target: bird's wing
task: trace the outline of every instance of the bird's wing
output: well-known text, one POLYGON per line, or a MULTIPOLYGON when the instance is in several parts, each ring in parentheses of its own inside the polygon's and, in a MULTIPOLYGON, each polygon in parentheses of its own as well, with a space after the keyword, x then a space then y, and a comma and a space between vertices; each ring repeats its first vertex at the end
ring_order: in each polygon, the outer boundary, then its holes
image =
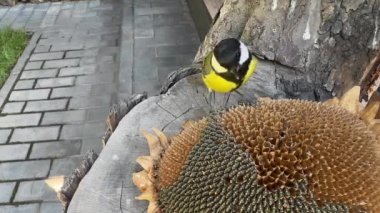
POLYGON ((213 69, 211 64, 212 52, 210 52, 206 57, 204 60, 203 65, 202 74, 205 75, 209 74, 212 70, 213 69))

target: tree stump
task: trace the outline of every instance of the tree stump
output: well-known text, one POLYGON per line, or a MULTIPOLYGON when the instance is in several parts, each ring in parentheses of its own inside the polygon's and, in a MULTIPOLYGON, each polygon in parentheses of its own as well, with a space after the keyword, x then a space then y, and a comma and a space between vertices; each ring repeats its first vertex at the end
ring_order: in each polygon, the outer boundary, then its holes
MULTIPOLYGON (((176 84, 165 94, 152 97, 140 103, 127 114, 120 122, 114 133, 112 134, 103 150, 89 172, 82 180, 69 205, 68 212, 73 213, 100 212, 104 213, 129 212, 143 212, 147 207, 147 203, 142 201, 134 200, 140 193, 136 187, 132 184, 132 173, 142 170, 136 162, 137 157, 143 155, 147 155, 149 151, 145 140, 140 133, 143 130, 151 131, 153 127, 159 129, 169 136, 173 135, 179 132, 183 123, 190 119, 199 119, 207 114, 212 110, 210 106, 207 102, 207 97, 208 93, 201 80, 201 76, 198 74, 183 79, 176 84)), ((237 94, 232 94, 230 98, 229 105, 235 105, 242 97, 237 94)), ((223 95, 216 95, 215 108, 223 106, 223 95)), ((241 93, 248 95, 249 90, 245 89, 241 93)), ((248 85, 254 84, 254 80, 248 85)))
POLYGON ((275 66, 275 83, 277 91, 281 92, 288 97, 316 100, 324 100, 333 96, 339 96, 349 88, 358 83, 372 59, 376 57, 379 47, 380 33, 378 32, 380 27, 380 0, 374 0, 367 1, 361 0, 349 0, 339 1, 329 0, 313 1, 291 0, 284 1, 272 0, 225 0, 223 5, 216 18, 213 25, 201 46, 195 59, 196 62, 202 61, 205 55, 222 39, 230 37, 239 38, 250 46, 252 52, 275 66))

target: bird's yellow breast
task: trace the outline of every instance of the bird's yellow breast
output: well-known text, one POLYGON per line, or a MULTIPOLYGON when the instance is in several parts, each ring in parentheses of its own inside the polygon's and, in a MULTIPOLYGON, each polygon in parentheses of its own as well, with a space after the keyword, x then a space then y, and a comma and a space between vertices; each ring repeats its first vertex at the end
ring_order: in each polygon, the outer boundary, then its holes
POLYGON ((204 72, 202 77, 204 82, 208 89, 215 91, 215 92, 224 93, 230 92, 234 90, 239 86, 240 86, 244 85, 253 74, 255 70, 257 63, 257 58, 253 57, 249 65, 248 70, 245 76, 241 85, 239 85, 235 82, 229 81, 223 78, 219 75, 213 69, 211 65, 211 55, 210 55, 206 58, 205 62, 204 67, 207 71, 204 72))
POLYGON ((216 92, 222 93, 226 93, 231 91, 235 89, 238 85, 236 83, 228 81, 218 75, 213 71, 208 74, 203 76, 203 80, 207 87, 208 88, 216 92))

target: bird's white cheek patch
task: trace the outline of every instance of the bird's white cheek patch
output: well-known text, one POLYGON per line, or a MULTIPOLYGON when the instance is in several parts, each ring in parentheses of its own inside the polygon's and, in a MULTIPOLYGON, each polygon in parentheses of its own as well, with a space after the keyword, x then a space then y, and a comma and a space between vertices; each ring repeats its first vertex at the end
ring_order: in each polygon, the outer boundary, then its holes
POLYGON ((241 41, 240 43, 240 50, 241 54, 240 55, 239 64, 241 65, 249 59, 249 53, 248 49, 245 44, 244 45, 241 41))
POLYGON ((213 67, 215 70, 215 72, 220 73, 224 73, 228 71, 228 70, 219 64, 219 63, 216 59, 214 55, 213 54, 211 61, 211 63, 213 67))

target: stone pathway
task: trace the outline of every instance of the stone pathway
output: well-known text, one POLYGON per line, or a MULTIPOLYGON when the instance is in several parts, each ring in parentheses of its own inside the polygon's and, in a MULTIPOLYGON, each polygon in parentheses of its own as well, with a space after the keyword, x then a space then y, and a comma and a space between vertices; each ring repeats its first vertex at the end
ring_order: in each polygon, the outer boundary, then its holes
POLYGON ((10 25, 14 28, 24 28, 36 32, 32 40, 37 36, 36 44, 17 78, 16 83, 4 101, 0 117, 0 212, 51 213, 60 212, 61 206, 58 202, 55 193, 44 181, 49 178, 62 175, 69 175, 78 166, 83 154, 91 149, 100 152, 101 148, 101 138, 105 130, 104 121, 112 101, 115 97, 117 86, 116 78, 119 66, 119 44, 121 20, 122 15, 120 7, 121 3, 117 1, 94 1, 64 2, 20 5, 10 8, 0 8, 0 26, 10 25))
POLYGON ((97 152, 101 151, 101 138, 105 130, 104 120, 112 103, 119 99, 145 90, 151 95, 156 94, 167 74, 181 66, 185 66, 191 63, 199 43, 185 0, 91 0, 86 1, 33 4, 22 4, 12 7, 0 7, 0 27, 25 28, 29 31, 35 32, 29 47, 30 54, 23 55, 20 60, 26 62, 17 64, 9 79, 0 92, 0 212, 45 213, 60 212, 61 207, 53 190, 46 184, 45 180, 58 176, 70 174, 79 163, 84 153, 91 149, 97 152))
POLYGON ((121 65, 118 78, 120 87, 118 92, 121 97, 125 97, 132 93, 140 93, 146 90, 149 95, 157 94, 163 83, 169 73, 176 70, 180 67, 189 65, 193 60, 200 43, 197 33, 186 2, 188 0, 123 0, 124 4, 121 47, 121 65))

